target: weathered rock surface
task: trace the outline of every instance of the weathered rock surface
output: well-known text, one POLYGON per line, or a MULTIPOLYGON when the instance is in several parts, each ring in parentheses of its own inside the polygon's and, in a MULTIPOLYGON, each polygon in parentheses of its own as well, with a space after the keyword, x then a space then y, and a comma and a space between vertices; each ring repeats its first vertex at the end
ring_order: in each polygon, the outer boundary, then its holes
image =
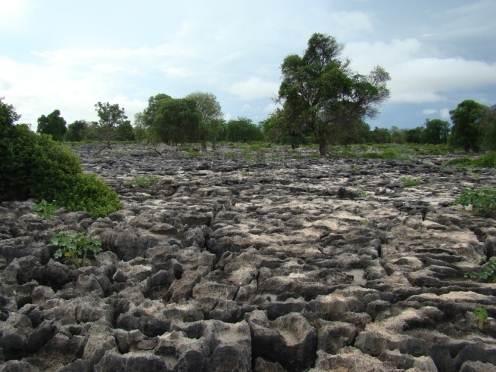
POLYGON ((117 146, 95 158, 91 147, 79 149, 85 168, 104 177, 119 193, 125 208, 105 218, 93 219, 84 213, 59 211, 47 221, 33 213, 33 201, 0 203, 0 371, 351 371, 494 371, 496 364, 496 284, 468 280, 464 274, 477 269, 496 253, 496 225, 493 219, 476 217, 451 203, 464 187, 496 184, 495 170, 481 171, 479 175, 444 168, 442 158, 428 157, 409 162, 370 160, 323 160, 277 153, 248 160, 222 152, 194 159, 175 151, 162 155, 138 146, 117 146), (104 251, 82 268, 55 261, 50 238, 60 230, 84 231, 103 240, 104 251), (149 187, 134 187, 130 181, 136 175, 157 175, 157 182, 149 187), (407 174, 424 180, 418 187, 404 189, 398 179, 407 174), (473 310, 482 307, 488 312, 488 319, 477 319, 473 310))

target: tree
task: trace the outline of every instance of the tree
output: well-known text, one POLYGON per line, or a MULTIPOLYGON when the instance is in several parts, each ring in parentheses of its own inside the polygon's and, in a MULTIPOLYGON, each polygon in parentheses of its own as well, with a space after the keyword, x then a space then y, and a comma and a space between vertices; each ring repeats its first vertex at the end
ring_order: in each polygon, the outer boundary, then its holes
POLYGON ((86 121, 82 120, 77 120, 68 126, 68 129, 66 135, 66 140, 69 141, 73 141, 77 142, 86 139, 89 125, 86 121))
POLYGON ((352 72, 349 67, 349 61, 339 59, 342 48, 332 36, 316 33, 310 39, 306 50, 303 56, 291 55, 285 58, 282 67, 283 80, 280 86, 279 93, 280 100, 284 102, 284 107, 293 110, 293 116, 298 118, 297 124, 303 132, 308 129, 312 131, 316 140, 319 144, 320 155, 324 156, 327 151, 327 146, 338 131, 346 131, 349 125, 366 116, 372 117, 377 111, 375 106, 387 98, 389 93, 385 83, 390 79, 388 74, 382 67, 377 67, 367 76, 352 72))
POLYGON ((485 149, 492 150, 496 150, 496 105, 495 105, 487 109, 482 121, 482 127, 481 129, 483 134, 482 145, 485 149))
POLYGON ((370 132, 370 138, 372 142, 377 143, 390 143, 391 141, 391 134, 389 130, 385 128, 381 128, 375 127, 373 131, 370 132))
POLYGON ((111 141, 116 136, 115 129, 122 124, 127 121, 127 117, 124 108, 119 107, 119 104, 114 104, 98 102, 95 106, 96 111, 99 118, 98 125, 99 130, 102 141, 103 139, 106 143, 107 147, 110 147, 111 141))
POLYGON ((197 111, 195 102, 188 99, 183 99, 163 98, 154 103, 153 109, 153 116, 151 119, 151 127, 156 136, 162 141, 177 144, 197 140, 199 136, 200 120, 201 120, 199 112, 197 111))
POLYGON ((167 100, 173 98, 166 94, 160 93, 156 95, 148 98, 148 104, 147 108, 143 111, 142 116, 140 119, 144 127, 148 127, 149 128, 153 126, 153 123, 160 101, 167 100))
POLYGON ((65 134, 67 130, 66 123, 65 119, 61 116, 59 110, 55 110, 47 116, 43 115, 38 118, 38 125, 37 132, 39 133, 51 135, 54 140, 61 141, 64 139, 65 134))
POLYGON ((405 134, 406 142, 409 143, 416 143, 418 144, 423 143, 424 139, 424 127, 415 127, 417 128, 409 129, 405 130, 405 134))
POLYGON ((422 142, 430 144, 446 144, 448 140, 450 128, 449 122, 443 120, 437 119, 428 119, 425 123, 425 128, 422 135, 422 142))
POLYGON ((451 140, 453 145, 463 147, 466 152, 471 150, 477 152, 479 151, 481 143, 481 123, 488 110, 487 106, 485 106, 473 100, 465 100, 459 104, 454 110, 450 111, 450 114, 453 125, 451 140))
POLYGON ((20 120, 20 115, 18 115, 15 111, 14 107, 11 105, 3 102, 3 98, 1 96, 0 98, 0 126, 10 126, 14 125, 16 121, 20 120))
POLYGON ((135 140, 135 136, 133 128, 130 121, 129 120, 125 120, 118 125, 116 129, 116 140, 121 141, 133 141, 135 140))
POLYGON ((259 141, 263 140, 263 134, 261 128, 254 123, 253 123, 251 119, 245 118, 240 117, 239 119, 233 120, 228 121, 226 128, 226 132, 227 140, 233 142, 246 142, 259 141))
POLYGON ((189 94, 189 95, 185 98, 195 102, 197 111, 200 115, 200 129, 199 134, 202 145, 202 149, 206 152, 206 142, 207 140, 211 141, 214 150, 222 127, 222 112, 221 107, 217 100, 215 95, 211 93, 196 92, 189 94))

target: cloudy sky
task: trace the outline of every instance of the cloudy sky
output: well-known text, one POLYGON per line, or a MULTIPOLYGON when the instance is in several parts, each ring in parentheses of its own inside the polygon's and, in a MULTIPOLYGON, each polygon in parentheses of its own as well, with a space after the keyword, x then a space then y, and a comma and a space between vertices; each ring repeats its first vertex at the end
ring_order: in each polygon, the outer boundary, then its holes
POLYGON ((487 104, 496 104, 496 0, 418 0, 413 2, 386 0, 262 0, 238 1, 92 0, 78 1, 56 0, 0 0, 0 96, 15 105, 24 122, 35 123, 37 117, 58 108, 69 122, 79 119, 95 119, 94 104, 100 100, 123 105, 130 117, 143 109, 149 96, 159 93, 180 97, 194 91, 212 92, 218 97, 227 118, 246 116, 258 121, 263 119, 273 110, 280 80, 280 65, 285 55, 303 52, 312 33, 319 32, 333 35, 346 46, 343 55, 351 58, 353 69, 366 74, 375 64, 383 65, 391 74, 391 99, 381 107, 381 112, 371 125, 409 127, 422 124, 427 117, 448 118, 448 111, 463 99, 472 98, 487 104))

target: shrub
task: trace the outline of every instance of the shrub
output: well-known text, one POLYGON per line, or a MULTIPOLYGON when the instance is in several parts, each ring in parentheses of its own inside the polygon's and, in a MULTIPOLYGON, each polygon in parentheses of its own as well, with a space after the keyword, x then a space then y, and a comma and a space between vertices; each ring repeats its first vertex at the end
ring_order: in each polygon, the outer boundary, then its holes
POLYGON ((471 190, 467 189, 463 191, 461 195, 457 198, 455 202, 460 205, 467 206, 471 205, 473 209, 474 213, 484 217, 491 217, 496 215, 496 188, 481 188, 471 190))
POLYGON ((476 158, 463 157, 461 158, 451 160, 446 164, 460 167, 464 167, 471 168, 469 167, 482 168, 496 168, 496 152, 490 152, 488 153, 476 158))
POLYGON ((157 176, 137 176, 132 179, 132 180, 128 182, 128 185, 132 187, 137 187, 146 188, 150 187, 154 185, 159 181, 159 177, 157 176))
POLYGON ((102 216, 117 210, 120 206, 117 194, 95 176, 83 174, 78 158, 65 145, 58 143, 47 136, 35 134, 25 127, 21 126, 0 126, 0 180, 0 200, 24 200, 30 198, 53 201, 55 205, 72 210, 83 210, 95 217, 102 216))
POLYGON ((45 200, 41 200, 41 201, 35 204, 33 208, 33 211, 38 214, 38 215, 44 219, 48 219, 52 217, 55 213, 57 209, 56 205, 45 200))
POLYGON ((471 279, 483 282, 496 282, 496 257, 492 257, 491 259, 482 266, 481 266, 480 270, 471 272, 466 274, 466 277, 471 279))
POLYGON ((477 321, 477 324, 480 329, 483 329, 488 319, 488 313, 486 309, 484 307, 480 306, 473 310, 473 313, 477 321))
POLYGON ((51 239, 51 243, 55 245, 57 249, 53 255, 55 259, 64 261, 79 266, 84 266, 87 258, 91 256, 93 257, 101 251, 101 241, 89 237, 82 233, 70 232, 59 232, 51 239))
POLYGON ((99 178, 92 174, 85 174, 81 173, 76 176, 65 192, 59 194, 55 200, 58 204, 63 206, 67 209, 73 211, 86 211, 93 217, 103 217, 121 208, 121 204, 117 194, 111 189, 99 178))
POLYGON ((404 176, 400 178, 400 180, 404 188, 414 187, 417 186, 421 183, 421 180, 419 178, 408 176, 404 176))

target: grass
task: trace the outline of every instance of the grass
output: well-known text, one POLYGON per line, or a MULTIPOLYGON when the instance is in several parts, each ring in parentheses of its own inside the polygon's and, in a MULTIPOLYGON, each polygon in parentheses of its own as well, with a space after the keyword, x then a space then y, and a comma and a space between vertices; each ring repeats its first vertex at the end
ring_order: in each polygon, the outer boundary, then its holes
POLYGON ((418 156, 435 155, 444 155, 450 153, 451 149, 447 145, 409 144, 359 144, 355 145, 340 145, 330 147, 330 155, 335 157, 354 158, 376 159, 391 160, 408 160, 418 156))
POLYGON ((54 216, 55 213, 58 208, 54 203, 47 202, 46 200, 42 200, 34 204, 33 211, 37 214, 44 219, 49 219, 54 216))
POLYGON ((454 166, 461 168, 496 168, 496 152, 489 152, 489 153, 482 155, 478 157, 463 157, 456 159, 451 160, 447 162, 447 165, 454 166))
POLYGON ((465 189, 461 194, 455 201, 458 204, 465 206, 471 206, 474 213, 480 216, 485 217, 492 217, 496 216, 496 188, 486 187, 485 188, 475 189, 465 189))
POLYGON ((137 176, 128 182, 129 186, 133 187, 148 188, 155 185, 159 181, 159 177, 157 176, 137 176))
POLYGON ((489 316, 487 311, 484 307, 480 306, 473 310, 473 313, 477 321, 477 326, 478 324, 479 329, 483 329, 485 325, 487 322, 489 316))
POLYGON ((413 177, 409 176, 404 176, 400 178, 401 183, 404 188, 408 188, 418 186, 422 182, 420 178, 413 177))

